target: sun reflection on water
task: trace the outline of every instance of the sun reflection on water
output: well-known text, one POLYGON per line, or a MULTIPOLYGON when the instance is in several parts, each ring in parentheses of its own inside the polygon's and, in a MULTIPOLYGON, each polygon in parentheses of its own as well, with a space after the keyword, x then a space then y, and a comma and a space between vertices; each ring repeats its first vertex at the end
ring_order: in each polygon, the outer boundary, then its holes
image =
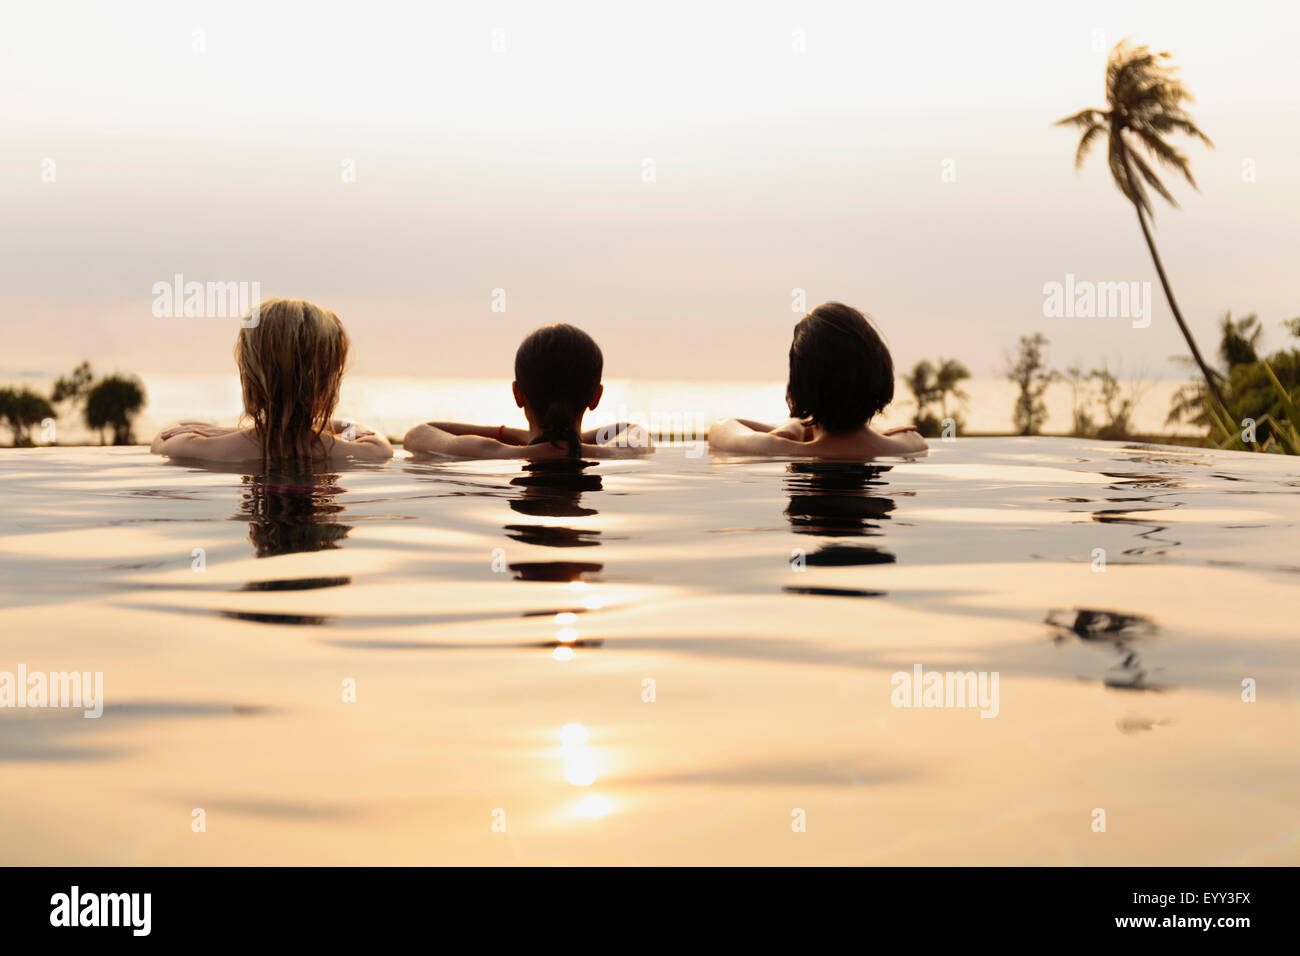
POLYGON ((599 818, 609 815, 614 809, 614 805, 608 798, 597 795, 591 795, 584 798, 574 805, 572 811, 575 816, 587 818, 599 818))
POLYGON ((585 746, 589 738, 589 733, 585 726, 579 723, 568 723, 562 727, 559 735, 561 743, 560 753, 565 763, 565 780, 573 786, 588 786, 595 782, 597 775, 596 759, 585 746))

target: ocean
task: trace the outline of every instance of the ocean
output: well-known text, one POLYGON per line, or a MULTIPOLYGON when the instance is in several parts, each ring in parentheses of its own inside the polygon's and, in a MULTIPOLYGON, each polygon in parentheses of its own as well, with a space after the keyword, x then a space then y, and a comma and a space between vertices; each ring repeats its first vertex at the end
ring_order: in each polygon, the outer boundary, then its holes
MULTIPOLYGON (((639 421, 656 432, 688 438, 704 432, 712 421, 729 416, 776 422, 785 419, 784 383, 771 381, 708 381, 607 378, 602 404, 585 419, 589 427, 619 420, 639 421)), ((387 377, 352 376, 345 379, 338 414, 398 439, 415 423, 436 420, 523 426, 523 414, 514 404, 508 380, 491 378, 387 377)), ((151 373, 141 374, 149 402, 136 421, 136 439, 145 442, 166 423, 191 419, 233 423, 241 408, 238 378, 234 372, 197 374, 151 373)), ((957 410, 965 419, 968 432, 1011 433, 1016 389, 1011 383, 999 378, 975 378, 964 384, 970 400, 957 410)), ((1164 425, 1172 397, 1182 381, 1160 380, 1140 384, 1127 382, 1124 388, 1141 390, 1134 421, 1138 433, 1157 436, 1194 435, 1197 429, 1164 425)), ((1045 397, 1049 415, 1044 433, 1068 434, 1072 420, 1073 395, 1067 383, 1051 385, 1045 397)), ((915 406, 900 383, 895 401, 877 421, 883 428, 910 423, 915 406)), ((99 440, 71 413, 57 420, 57 443, 70 444, 99 440)), ((48 395, 55 376, 48 374, 0 375, 0 385, 25 386, 48 395)))

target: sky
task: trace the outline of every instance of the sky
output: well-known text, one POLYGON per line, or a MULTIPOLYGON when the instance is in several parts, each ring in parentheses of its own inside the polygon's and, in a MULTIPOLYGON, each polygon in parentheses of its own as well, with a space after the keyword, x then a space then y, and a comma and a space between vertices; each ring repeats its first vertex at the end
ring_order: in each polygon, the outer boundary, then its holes
POLYGON ((1259 313, 1269 347, 1284 344, 1280 322, 1300 314, 1293 276, 1300 254, 1300 89, 1295 62, 1300 10, 1294 3, 1206 3, 697 3, 269 4, 224 2, 6 4, 0 14, 0 334, 0 374, 61 371, 88 357, 101 370, 166 373, 232 371, 233 318, 154 315, 156 282, 255 282, 262 296, 306 297, 338 312, 353 338, 355 371, 363 375, 508 376, 516 343, 536 325, 568 320, 600 341, 611 377, 782 379, 793 322, 819 301, 841 299, 873 315, 903 368, 921 358, 958 357, 978 376, 997 375, 1019 336, 1043 332, 1053 365, 1106 363, 1127 375, 1185 377, 1169 357, 1184 354, 1131 207, 1113 188, 1101 151, 1076 175, 1074 133, 1051 124, 1085 106, 1102 106, 1105 51, 1124 36, 1171 51, 1197 101, 1189 108, 1216 148, 1183 141, 1201 190, 1169 181, 1182 209, 1157 208, 1156 239, 1185 316, 1209 352, 1223 311, 1259 313), (1126 318, 1045 317, 1044 285, 1067 277, 1096 282, 1153 282, 1152 323, 1138 329, 1126 318))

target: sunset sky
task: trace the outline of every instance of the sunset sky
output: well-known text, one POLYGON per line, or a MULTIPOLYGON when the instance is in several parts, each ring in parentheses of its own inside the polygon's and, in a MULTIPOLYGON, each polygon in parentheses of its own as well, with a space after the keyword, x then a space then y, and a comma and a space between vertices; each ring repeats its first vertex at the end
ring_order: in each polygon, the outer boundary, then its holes
POLYGON ((263 294, 310 298, 339 312, 354 338, 358 374, 507 375, 518 338, 540 323, 571 320, 597 337, 614 377, 782 378, 797 288, 809 304, 840 298, 875 316, 902 366, 922 357, 958 356, 978 375, 996 374, 1017 336, 1044 331, 1054 365, 1101 362, 1153 377, 1187 374, 1166 359, 1185 352, 1157 284, 1151 328, 1134 330, 1127 320, 1043 318, 1045 282, 1156 280, 1132 209, 1112 187, 1102 151, 1074 174, 1075 134, 1051 123, 1085 106, 1102 106, 1105 52, 1124 36, 1172 52, 1197 100, 1191 111, 1218 148, 1178 141, 1191 158, 1201 192, 1169 180, 1183 209, 1157 208, 1157 240, 1185 314, 1209 351, 1222 312, 1259 312, 1269 346, 1282 344, 1281 321, 1300 314, 1294 267, 1300 260, 1300 93, 1294 81, 1300 7, 1275 3, 922 4, 784 3, 274 5, 224 2, 107 4, 8 4, 0 16, 0 208, 4 209, 0 285, 0 372, 61 371, 87 357, 105 371, 170 372, 231 370, 232 320, 154 317, 152 285, 181 273, 187 280, 259 282, 263 294), (493 289, 505 289, 506 312, 492 312, 493 289))

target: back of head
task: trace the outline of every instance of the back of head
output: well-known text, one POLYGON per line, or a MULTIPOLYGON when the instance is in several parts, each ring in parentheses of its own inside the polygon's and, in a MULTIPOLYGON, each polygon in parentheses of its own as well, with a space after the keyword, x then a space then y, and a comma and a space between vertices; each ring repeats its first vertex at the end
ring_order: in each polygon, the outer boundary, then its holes
POLYGON ((796 324, 789 354, 789 374, 787 401, 792 417, 820 426, 830 432, 844 432, 863 426, 892 401, 894 390, 893 364, 888 348, 865 315, 857 310, 838 302, 829 302, 814 309, 796 324))
POLYGON ((273 299, 264 301, 241 329, 235 347, 235 358, 240 373, 245 415, 253 424, 266 460, 306 459, 325 452, 320 436, 328 429, 336 406, 350 343, 338 315, 305 300, 273 299))
POLYGON ((524 339, 516 353, 514 369, 515 380, 532 409, 542 430, 541 440, 568 444, 570 455, 577 456, 581 443, 577 425, 600 385, 603 369, 603 356, 596 342, 585 332, 569 324, 556 324, 539 328, 524 339))

